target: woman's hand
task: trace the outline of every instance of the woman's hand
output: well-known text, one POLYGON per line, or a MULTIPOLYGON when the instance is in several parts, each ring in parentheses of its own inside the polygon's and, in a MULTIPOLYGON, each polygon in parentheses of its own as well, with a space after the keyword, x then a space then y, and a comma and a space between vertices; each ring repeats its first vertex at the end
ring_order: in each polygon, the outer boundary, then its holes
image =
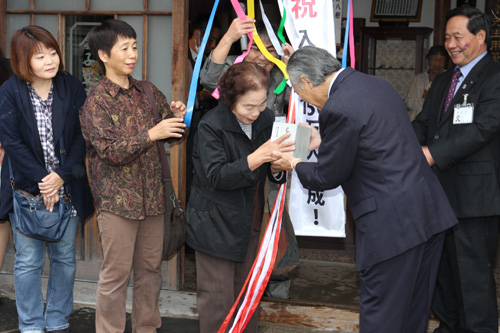
POLYGON ((60 198, 58 193, 57 192, 54 196, 50 197, 43 197, 44 199, 44 205, 47 207, 45 208, 51 212, 52 212, 55 205, 55 204, 59 202, 60 198))
POLYGON ((186 105, 183 102, 179 101, 172 101, 170 107, 170 108, 173 113, 175 117, 180 118, 184 118, 187 111, 186 109, 186 105))
POLYGON ((261 146, 255 151, 247 157, 249 168, 253 171, 265 163, 271 162, 279 158, 272 153, 276 152, 289 152, 295 150, 294 143, 296 142, 292 141, 283 142, 290 137, 290 133, 287 133, 273 141, 269 140, 261 146))
POLYGON ((41 183, 38 183, 39 188, 40 192, 43 196, 45 205, 48 210, 52 212, 54 206, 59 200, 59 192, 60 188, 65 184, 63 180, 56 172, 51 172, 50 174, 43 178, 41 183))
POLYGON ((161 140, 169 138, 181 138, 185 130, 186 126, 183 122, 185 120, 182 118, 168 118, 170 119, 165 119, 149 130, 148 133, 151 140, 154 141, 161 140))

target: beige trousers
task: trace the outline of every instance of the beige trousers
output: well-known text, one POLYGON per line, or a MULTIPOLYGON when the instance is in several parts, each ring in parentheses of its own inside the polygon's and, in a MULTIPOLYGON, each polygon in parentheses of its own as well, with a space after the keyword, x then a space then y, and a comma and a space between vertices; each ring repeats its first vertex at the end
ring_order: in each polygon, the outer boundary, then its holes
POLYGON ((99 277, 97 292, 96 319, 96 333, 123 333, 126 325, 126 308, 127 286, 131 273, 133 269, 133 300, 131 321, 133 333, 151 333, 161 326, 161 320, 158 302, 161 283, 161 272, 163 237, 163 215, 150 217, 140 221, 128 219, 106 211, 102 211, 97 218, 103 251, 103 261, 99 277))

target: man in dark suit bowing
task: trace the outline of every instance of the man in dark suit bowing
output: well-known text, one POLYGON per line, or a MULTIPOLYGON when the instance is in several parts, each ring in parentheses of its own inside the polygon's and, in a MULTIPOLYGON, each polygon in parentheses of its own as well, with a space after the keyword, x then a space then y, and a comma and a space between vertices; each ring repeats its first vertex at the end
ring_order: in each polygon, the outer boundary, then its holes
POLYGON ((295 51, 286 65, 293 87, 303 100, 318 107, 320 134, 314 129, 309 150, 318 148, 317 163, 301 162, 290 154, 275 154, 281 158, 275 162, 281 169, 296 170, 303 187, 314 190, 326 190, 342 186, 356 222, 356 264, 361 276, 360 325, 361 332, 426 332, 428 318, 436 275, 444 237, 444 231, 457 223, 456 219, 436 176, 428 166, 419 144, 412 130, 404 102, 388 82, 380 78, 360 73, 350 68, 342 69, 340 63, 325 50, 309 46, 295 51))
POLYGON ((458 224, 447 232, 432 309, 435 315, 440 321, 440 327, 434 332, 498 332, 498 315, 495 283, 492 267, 496 253, 500 210, 500 64, 495 63, 487 53, 487 46, 490 41, 490 21, 479 9, 471 7, 460 7, 447 12, 445 46, 456 68, 436 77, 427 96, 421 113, 413 123, 416 134, 429 163, 437 175, 459 220, 458 224))

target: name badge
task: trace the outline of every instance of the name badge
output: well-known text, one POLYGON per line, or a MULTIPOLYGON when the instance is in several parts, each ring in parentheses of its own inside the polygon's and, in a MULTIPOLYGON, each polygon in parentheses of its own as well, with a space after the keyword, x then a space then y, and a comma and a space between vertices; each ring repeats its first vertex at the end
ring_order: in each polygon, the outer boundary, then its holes
POLYGON ((454 125, 463 124, 471 124, 473 121, 474 108, 474 104, 472 103, 467 103, 467 98, 468 94, 464 94, 464 102, 461 104, 457 104, 454 106, 453 123, 454 125))

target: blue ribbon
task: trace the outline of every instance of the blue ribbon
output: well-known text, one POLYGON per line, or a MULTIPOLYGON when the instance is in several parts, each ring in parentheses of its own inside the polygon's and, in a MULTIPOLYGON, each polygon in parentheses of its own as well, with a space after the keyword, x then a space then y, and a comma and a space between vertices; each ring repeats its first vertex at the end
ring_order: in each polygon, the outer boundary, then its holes
POLYGON ((199 50, 198 55, 196 59, 190 86, 187 104, 187 112, 184 119, 184 123, 189 127, 190 127, 193 111, 195 101, 197 92, 198 81, 203 58, 204 51, 210 34, 214 19, 215 15, 219 2, 219 0, 216 0, 213 7, 199 50))
POLYGON ((348 49, 349 33, 350 25, 351 5, 351 1, 348 1, 347 17, 345 33, 343 50, 342 63, 342 68, 346 68, 347 66, 347 55, 348 49))

